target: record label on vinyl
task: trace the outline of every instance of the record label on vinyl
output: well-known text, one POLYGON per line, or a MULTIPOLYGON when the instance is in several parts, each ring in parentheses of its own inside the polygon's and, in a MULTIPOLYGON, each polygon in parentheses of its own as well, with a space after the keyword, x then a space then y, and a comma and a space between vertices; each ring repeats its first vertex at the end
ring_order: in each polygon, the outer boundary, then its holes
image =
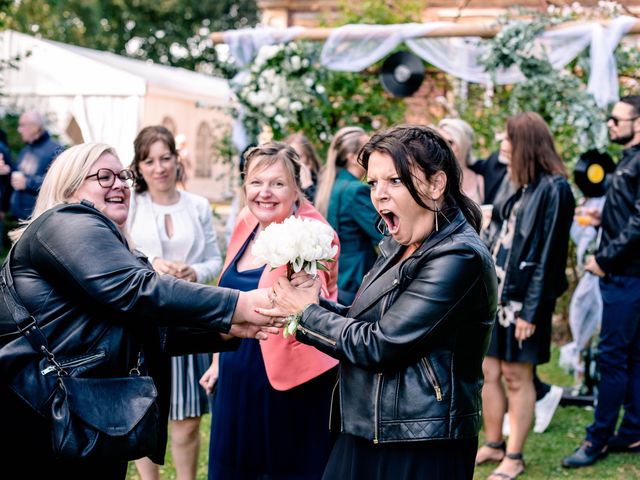
POLYGON ((591 150, 581 155, 574 169, 574 179, 576 184, 586 197, 597 197, 605 195, 607 186, 606 176, 615 170, 615 165, 610 156, 606 153, 600 153, 595 150, 591 150))
POLYGON ((422 60, 414 54, 406 51, 401 51, 393 54, 386 59, 382 66, 380 74, 380 81, 386 91, 396 97, 406 97, 411 95, 417 91, 423 81, 424 75, 424 66, 422 60))

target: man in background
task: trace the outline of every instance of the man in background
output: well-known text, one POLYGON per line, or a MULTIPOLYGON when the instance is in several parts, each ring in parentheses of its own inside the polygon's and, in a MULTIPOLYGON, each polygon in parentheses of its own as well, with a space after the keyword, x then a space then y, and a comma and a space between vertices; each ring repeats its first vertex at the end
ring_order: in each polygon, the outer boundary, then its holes
POLYGON ((13 189, 10 208, 13 215, 20 220, 25 220, 30 217, 40 188, 43 182, 44 176, 56 154, 60 151, 61 145, 52 139, 44 127, 44 118, 36 111, 27 111, 22 114, 19 119, 18 131, 22 139, 26 144, 20 152, 13 169, 5 164, 0 166, 0 174, 6 174, 7 170, 11 171, 11 185, 13 189))
POLYGON ((591 217, 591 225, 600 226, 601 239, 595 255, 587 259, 584 269, 598 276, 603 304, 602 321, 597 360, 600 372, 597 404, 594 414, 594 422, 586 429, 586 439, 576 451, 562 460, 563 467, 576 468, 591 465, 611 451, 640 453, 640 95, 622 97, 614 106, 607 122, 611 141, 625 146, 621 158, 613 174, 608 176, 608 187, 604 206, 601 215, 594 209, 583 212, 591 217), (624 405, 624 414, 616 435, 616 426, 620 410, 624 405))

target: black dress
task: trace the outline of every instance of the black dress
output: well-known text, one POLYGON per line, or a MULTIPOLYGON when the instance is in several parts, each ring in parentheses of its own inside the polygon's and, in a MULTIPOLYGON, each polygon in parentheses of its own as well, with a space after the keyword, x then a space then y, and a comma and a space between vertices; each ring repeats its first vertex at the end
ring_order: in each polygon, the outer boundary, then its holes
MULTIPOLYGON (((269 384, 259 342, 253 339, 243 339, 238 351, 220 353, 219 375, 215 397, 213 402, 209 468, 209 480, 320 480, 332 446, 329 431, 329 412, 331 392, 336 381, 336 372, 335 368, 302 385, 286 391, 277 391, 269 384)), ((264 267, 238 273, 236 264, 246 248, 246 243, 221 278, 220 285, 245 291, 257 288, 264 267)))
POLYGON ((340 434, 332 451, 323 480, 347 479, 356 480, 364 479, 371 480, 401 480, 418 479, 441 480, 472 480, 474 471, 474 461, 477 450, 478 438, 455 440, 404 442, 374 444, 369 440, 347 434, 340 434))

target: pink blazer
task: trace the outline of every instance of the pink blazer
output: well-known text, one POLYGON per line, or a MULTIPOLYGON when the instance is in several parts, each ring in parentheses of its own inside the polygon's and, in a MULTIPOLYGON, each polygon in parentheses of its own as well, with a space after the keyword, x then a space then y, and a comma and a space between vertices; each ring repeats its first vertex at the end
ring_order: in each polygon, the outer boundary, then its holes
MULTIPOLYGON (((304 383, 320 375, 338 364, 338 360, 334 359, 310 346, 298 342, 293 335, 285 339, 280 335, 271 335, 267 341, 260 342, 261 349, 269 382, 274 389, 282 391, 291 389, 304 383)), ((223 273, 233 261, 247 239, 258 224, 257 219, 246 206, 239 214, 229 245, 223 269, 223 273)), ((337 300, 338 250, 334 263, 328 263, 329 272, 318 270, 322 285, 321 296, 333 300, 337 300)), ((278 278, 287 274, 285 266, 272 270, 266 266, 258 284, 260 288, 272 286, 278 278)), ((328 224, 322 215, 308 202, 302 202, 296 214, 299 217, 316 219, 328 224)), ((339 246, 338 236, 334 234, 333 244, 339 246)))

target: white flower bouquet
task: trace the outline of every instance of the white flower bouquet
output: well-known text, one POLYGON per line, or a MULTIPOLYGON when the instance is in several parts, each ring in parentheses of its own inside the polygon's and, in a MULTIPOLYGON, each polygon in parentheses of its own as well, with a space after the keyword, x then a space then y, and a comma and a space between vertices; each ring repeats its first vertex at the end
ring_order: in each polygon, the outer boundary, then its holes
POLYGON ((303 270, 309 274, 314 275, 320 270, 329 271, 323 263, 334 262, 333 257, 337 254, 338 247, 332 244, 335 233, 331 227, 320 221, 307 218, 303 219, 292 216, 285 219, 283 223, 273 223, 264 229, 258 236, 252 248, 252 253, 255 257, 263 260, 273 269, 287 264, 287 275, 290 280, 292 273, 297 273, 303 270))
MULTIPOLYGON (((307 218, 303 219, 292 216, 285 219, 283 223, 273 223, 264 229, 258 236, 251 251, 255 257, 263 260, 273 269, 287 265, 287 276, 290 280, 292 275, 303 270, 309 274, 314 275, 320 270, 329 271, 325 263, 331 263, 338 250, 337 246, 332 244, 334 237, 334 232, 331 227, 320 221, 307 218)), ((285 338, 295 330, 296 325, 289 322, 284 331, 285 338)))

